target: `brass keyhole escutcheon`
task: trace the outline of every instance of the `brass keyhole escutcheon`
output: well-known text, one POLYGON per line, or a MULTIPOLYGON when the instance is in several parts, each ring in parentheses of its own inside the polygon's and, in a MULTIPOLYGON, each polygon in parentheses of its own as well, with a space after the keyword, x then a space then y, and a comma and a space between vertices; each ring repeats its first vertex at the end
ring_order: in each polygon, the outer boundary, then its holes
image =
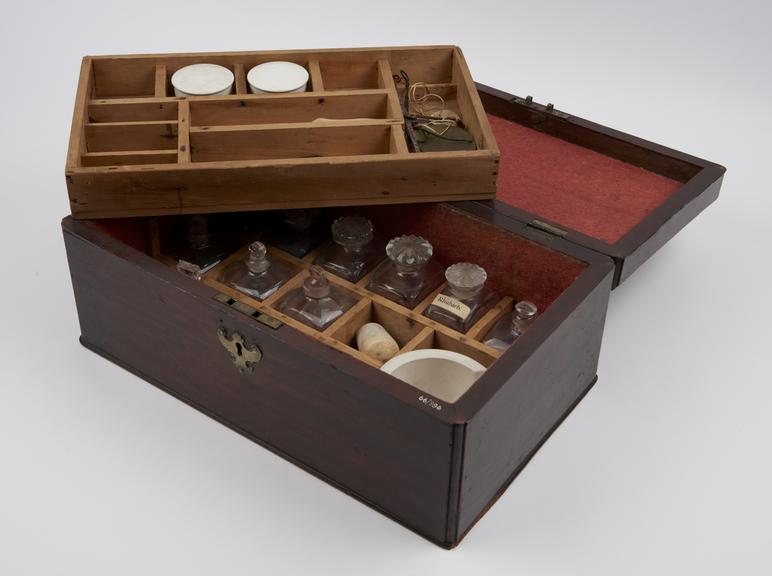
POLYGON ((254 372, 254 365, 262 359, 262 353, 258 346, 249 347, 246 343, 242 335, 235 331, 230 337, 223 328, 218 328, 217 335, 219 340, 223 346, 229 353, 234 363, 238 368, 241 373, 245 374, 254 372))

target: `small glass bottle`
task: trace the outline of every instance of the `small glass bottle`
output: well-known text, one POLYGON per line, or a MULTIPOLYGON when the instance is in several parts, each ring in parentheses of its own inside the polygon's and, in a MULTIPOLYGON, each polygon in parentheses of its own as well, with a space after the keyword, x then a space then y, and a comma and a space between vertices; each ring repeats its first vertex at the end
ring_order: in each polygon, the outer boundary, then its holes
POLYGON ((205 273, 215 266, 227 256, 229 250, 226 244, 213 238, 209 231, 209 225, 207 217, 202 215, 195 215, 191 217, 186 246, 180 251, 177 266, 177 270, 199 281, 205 273))
POLYGON ((323 242, 328 236, 328 232, 321 218, 321 211, 317 209, 297 209, 280 211, 280 220, 265 234, 265 242, 298 258, 302 258, 323 242))
POLYGON ((504 316, 491 328, 485 337, 484 344, 503 352, 507 350, 522 333, 529 328, 537 316, 538 310, 537 306, 531 302, 527 301, 521 301, 516 304, 512 313, 504 316))
POLYGON ((330 325, 356 302, 355 298, 338 287, 331 284, 326 276, 324 269, 317 265, 313 265, 309 270, 309 275, 304 282, 303 286, 290 292, 279 305, 280 311, 318 330, 323 330, 330 325))
POLYGON ((351 282, 356 282, 364 276, 377 262, 383 253, 378 250, 374 239, 372 222, 368 219, 360 216, 344 216, 336 219, 332 225, 332 240, 319 254, 313 262, 330 272, 351 282))
POLYGON ((433 248, 431 244, 422 237, 409 235, 394 238, 387 243, 386 252, 388 260, 384 262, 376 269, 368 286, 369 290, 396 302, 408 308, 413 308, 442 282, 443 267, 436 261, 432 260, 433 248))
POLYGON ((481 266, 461 261, 447 268, 445 275, 448 285, 435 298, 425 312, 426 316, 459 332, 466 333, 475 322, 497 302, 498 296, 494 291, 484 285, 487 279, 487 273, 481 266))
POLYGON ((237 290, 261 301, 273 294, 277 289, 293 276, 293 271, 278 262, 274 262, 268 257, 266 247, 263 243, 256 241, 249 245, 249 254, 246 259, 230 264, 223 274, 222 281, 237 290))

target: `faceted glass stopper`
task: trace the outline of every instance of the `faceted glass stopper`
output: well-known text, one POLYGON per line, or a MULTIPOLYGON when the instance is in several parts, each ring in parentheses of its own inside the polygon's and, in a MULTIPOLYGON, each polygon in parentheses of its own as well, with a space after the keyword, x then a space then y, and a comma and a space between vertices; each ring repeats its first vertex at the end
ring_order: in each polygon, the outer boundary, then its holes
POLYGON ((249 245, 249 254, 245 261, 245 265, 249 271, 254 274, 261 274, 270 268, 271 263, 267 255, 267 250, 265 245, 262 242, 256 241, 249 245))
POLYGON ((369 219, 359 216, 343 216, 335 220, 332 226, 332 233, 334 242, 338 244, 348 251, 353 252, 359 251, 373 240, 373 225, 369 219))
POLYGON ((536 317, 538 310, 537 306, 533 303, 529 301, 521 301, 514 305, 514 311, 512 315, 512 326, 513 332, 519 335, 527 329, 536 317))
POLYGON ((284 221, 287 224, 292 228, 298 230, 304 230, 310 228, 318 218, 321 213, 319 209, 298 209, 294 210, 285 210, 280 212, 284 221))
POLYGON ((446 269, 445 276, 453 295, 462 300, 469 299, 480 293, 484 286, 487 279, 487 274, 484 268, 476 264, 465 262, 460 262, 452 265, 446 269))
POLYGON ((304 293, 308 298, 319 299, 329 296, 331 288, 330 283, 323 268, 317 265, 313 265, 309 270, 309 277, 304 281, 303 288, 304 293))
POLYGON ((421 270, 431 258, 433 253, 433 247, 429 242, 420 236, 407 235, 394 238, 387 244, 386 251, 388 258, 393 262, 400 273, 409 274, 414 274, 421 270))
POLYGON ((533 303, 529 301, 521 301, 516 304, 514 308, 515 312, 515 316, 522 319, 531 319, 537 315, 538 310, 537 306, 533 303))
POLYGON ((204 249, 210 246, 210 235, 208 231, 208 222, 206 217, 201 215, 195 215, 191 217, 188 238, 189 246, 195 249, 204 249))
POLYGON ((197 280, 201 280, 203 274, 200 266, 191 263, 183 260, 179 260, 176 266, 177 271, 178 271, 197 280))

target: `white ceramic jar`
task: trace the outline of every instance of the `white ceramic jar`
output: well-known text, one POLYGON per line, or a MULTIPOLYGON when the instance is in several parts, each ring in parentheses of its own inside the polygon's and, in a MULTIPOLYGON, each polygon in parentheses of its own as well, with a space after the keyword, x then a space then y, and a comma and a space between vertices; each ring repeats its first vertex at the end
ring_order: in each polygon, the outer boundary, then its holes
POLYGON ((251 92, 256 94, 267 93, 277 93, 300 92, 306 91, 309 78, 309 73, 304 67, 292 62, 280 61, 273 61, 260 64, 250 69, 247 75, 247 80, 251 92))
POLYGON ((459 399, 485 371, 485 367, 475 360, 462 354, 446 350, 436 349, 422 349, 404 353, 394 357, 383 365, 381 369, 389 374, 442 401, 452 403, 459 399))
POLYGON ((234 80, 234 75, 232 71, 220 65, 202 63, 186 66, 179 69, 172 75, 171 82, 174 89, 175 96, 179 97, 196 96, 217 96, 230 94, 233 88, 234 80))

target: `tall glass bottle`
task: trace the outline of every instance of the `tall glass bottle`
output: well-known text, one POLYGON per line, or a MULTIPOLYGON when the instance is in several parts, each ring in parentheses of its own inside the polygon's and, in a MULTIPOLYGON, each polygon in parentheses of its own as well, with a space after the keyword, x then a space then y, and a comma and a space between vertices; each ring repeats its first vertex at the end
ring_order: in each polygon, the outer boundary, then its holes
POLYGON ((249 253, 246 259, 230 264, 223 274, 222 281, 235 289, 261 301, 273 294, 277 289, 293 276, 293 272, 280 262, 272 261, 267 254, 266 246, 258 240, 249 245, 249 253))
POLYGON ((323 330, 330 325, 356 302, 355 298, 337 286, 331 284, 328 279, 324 270, 319 265, 313 265, 309 270, 309 275, 304 282, 303 286, 290 292, 279 304, 279 310, 285 314, 298 320, 318 330, 323 330))
POLYGON ((220 239, 213 238, 209 230, 209 225, 207 217, 202 215, 193 215, 190 220, 186 244, 179 253, 177 270, 197 280, 201 279, 203 275, 226 257, 229 251, 227 244, 220 239))
POLYGON ((433 249, 432 245, 422 237, 409 235, 394 238, 387 243, 386 252, 388 260, 379 265, 374 273, 368 286, 369 290, 394 301, 408 308, 413 308, 442 282, 443 267, 436 261, 432 259, 433 249))
POLYGON ((298 258, 302 258, 322 243, 327 238, 328 230, 321 219, 321 211, 317 209, 297 209, 293 210, 283 210, 279 212, 280 219, 271 228, 264 237, 266 243, 282 250, 298 258))
POLYGON ((498 295, 485 285, 487 278, 487 273, 481 266, 471 263, 463 262, 454 264, 445 270, 445 275, 448 285, 435 298, 425 312, 426 316, 462 333, 466 333, 474 323, 498 301, 498 295))
POLYGON ((516 304, 512 313, 504 316, 490 329, 484 339, 484 344, 501 351, 504 351, 512 345, 516 339, 524 333, 531 325, 537 316, 538 312, 537 306, 531 302, 527 301, 521 301, 516 304))
POLYGON ((313 262, 330 272, 351 282, 356 282, 364 276, 377 262, 383 255, 378 249, 374 240, 373 227, 371 221, 361 216, 344 216, 336 219, 332 225, 332 241, 319 254, 313 262))

